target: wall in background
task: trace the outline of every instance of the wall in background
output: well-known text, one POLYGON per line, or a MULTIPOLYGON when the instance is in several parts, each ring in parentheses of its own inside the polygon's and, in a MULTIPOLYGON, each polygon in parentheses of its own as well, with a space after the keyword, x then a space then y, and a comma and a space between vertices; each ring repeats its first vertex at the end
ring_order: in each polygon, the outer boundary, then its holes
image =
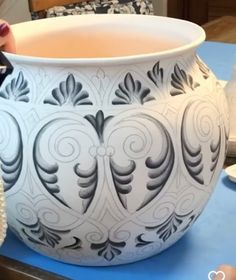
POLYGON ((154 14, 160 16, 167 16, 168 8, 168 0, 152 0, 154 10, 154 14))
POLYGON ((168 16, 173 17, 189 20, 196 23, 201 25, 205 23, 215 19, 223 16, 230 15, 236 16, 236 0, 168 0, 167 13, 168 16))
POLYGON ((0 0, 0 18, 2 18, 6 20, 10 23, 12 24, 20 22, 29 20, 31 19, 28 6, 28 0, 0 0))
POLYGON ((209 20, 212 20, 222 16, 227 15, 236 16, 236 1, 234 0, 209 0, 208 14, 209 20))

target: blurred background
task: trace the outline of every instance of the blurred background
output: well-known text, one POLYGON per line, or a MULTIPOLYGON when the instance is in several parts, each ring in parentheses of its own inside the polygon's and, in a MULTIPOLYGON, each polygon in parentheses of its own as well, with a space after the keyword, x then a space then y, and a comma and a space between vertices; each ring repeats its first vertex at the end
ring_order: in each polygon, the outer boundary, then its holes
POLYGON ((7 20, 10 24, 31 20, 48 17, 82 14, 95 13, 126 13, 168 16, 188 20, 203 26, 207 35, 207 40, 214 41, 218 41, 230 43, 236 43, 236 0, 90 0, 88 1, 82 0, 11 0, 0 0, 0 18, 7 20))
MULTIPOLYGON (((153 0, 149 2, 153 5, 155 15, 158 14, 185 19, 192 21, 201 25, 220 17, 228 15, 236 16, 236 1, 234 0, 164 0, 153 0)), ((46 9, 55 3, 55 6, 63 6, 63 3, 67 3, 68 9, 71 9, 73 3, 78 4, 85 1, 75 1, 37 0, 0 0, 0 17, 6 18, 13 23, 31 19, 30 10, 32 5, 45 6, 46 9)), ((111 1, 107 0, 95 1, 98 2, 102 2, 109 6, 109 2, 118 5, 132 2, 136 2, 136 5, 143 6, 148 2, 144 0, 115 0, 111 1)), ((89 3, 96 2, 93 0, 91 0, 86 2, 89 3)))

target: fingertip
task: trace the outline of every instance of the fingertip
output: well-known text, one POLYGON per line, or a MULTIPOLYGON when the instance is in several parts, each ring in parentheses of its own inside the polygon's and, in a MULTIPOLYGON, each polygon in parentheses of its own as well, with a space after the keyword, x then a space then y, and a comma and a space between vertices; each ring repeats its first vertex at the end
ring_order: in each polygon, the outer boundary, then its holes
POLYGON ((10 31, 10 29, 9 25, 5 22, 1 23, 0 24, 0 37, 4 37, 8 35, 10 31))

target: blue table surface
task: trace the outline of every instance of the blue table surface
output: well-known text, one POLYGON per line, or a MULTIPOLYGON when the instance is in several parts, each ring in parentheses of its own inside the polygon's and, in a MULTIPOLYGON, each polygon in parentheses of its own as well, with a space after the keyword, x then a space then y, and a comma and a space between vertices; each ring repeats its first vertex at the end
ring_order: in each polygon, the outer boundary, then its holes
POLYGON ((232 69, 234 64, 236 64, 236 44, 229 44, 213 42, 204 42, 200 47, 198 50, 198 53, 200 57, 213 71, 219 80, 220 79, 225 80, 229 80, 231 77, 232 69))
MULTIPOLYGON (((215 190, 202 214, 185 236, 179 241, 168 249, 160 254, 145 260, 131 264, 111 267, 83 267, 61 263, 41 255, 28 248, 9 232, 3 245, 0 249, 0 254, 28 263, 76 280, 101 279, 124 280, 128 279, 143 280, 147 279, 180 280, 201 280, 208 279, 208 272, 216 269, 219 264, 226 263, 236 266, 236 185, 228 180, 224 171, 222 171, 215 190)), ((199 49, 198 53, 213 71, 219 79, 229 80, 231 76, 232 67, 236 60, 236 45, 210 42, 205 42, 199 49)))

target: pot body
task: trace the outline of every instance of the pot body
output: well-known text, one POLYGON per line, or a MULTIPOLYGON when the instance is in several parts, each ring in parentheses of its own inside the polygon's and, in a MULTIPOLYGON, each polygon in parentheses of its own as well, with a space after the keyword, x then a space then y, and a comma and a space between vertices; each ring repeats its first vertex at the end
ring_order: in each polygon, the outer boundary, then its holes
POLYGON ((223 90, 213 74, 195 54, 195 49, 190 49, 177 55, 151 57, 145 60, 94 65, 53 65, 42 63, 16 62, 9 56, 14 68, 13 74, 6 78, 0 90, 1 141, 0 146, 1 167, 6 195, 9 226, 23 242, 33 249, 47 256, 66 262, 82 265, 112 265, 132 262, 157 254, 177 241, 191 226, 201 213, 213 190, 221 170, 225 158, 228 129, 228 119, 226 102, 223 90))

